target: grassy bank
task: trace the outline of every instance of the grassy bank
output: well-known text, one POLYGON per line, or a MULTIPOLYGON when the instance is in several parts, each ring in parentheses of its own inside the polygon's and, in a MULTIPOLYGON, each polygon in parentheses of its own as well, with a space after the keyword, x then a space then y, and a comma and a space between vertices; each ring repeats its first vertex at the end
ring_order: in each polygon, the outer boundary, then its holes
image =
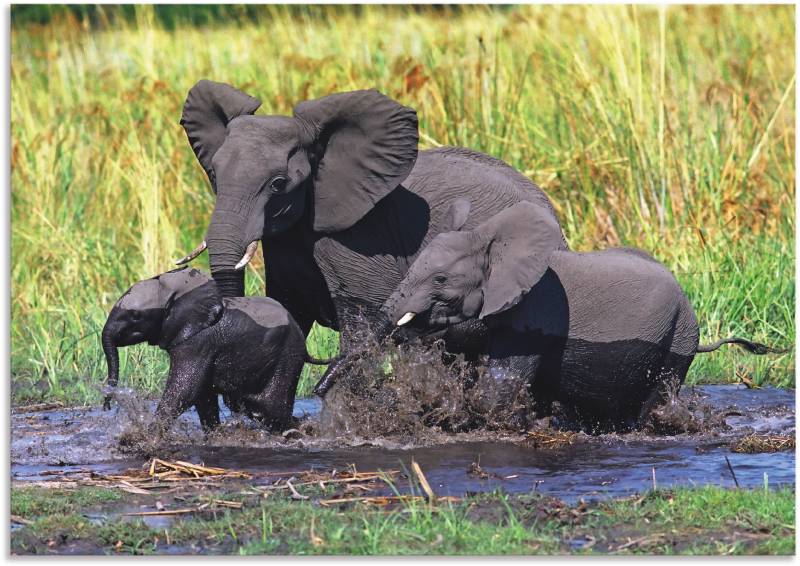
POLYGON ((303 492, 311 501, 301 501, 274 492, 266 499, 245 490, 211 488, 196 492, 157 496, 133 495, 105 488, 58 489, 27 487, 11 491, 11 514, 19 528, 11 531, 12 554, 44 554, 76 552, 99 554, 207 553, 218 554, 527 554, 638 554, 792 554, 794 550, 794 490, 733 490, 711 487, 652 492, 647 495, 598 503, 568 505, 544 496, 495 493, 473 496, 456 503, 409 502, 389 507, 346 502, 329 508, 313 504, 315 487, 303 492), (167 510, 216 501, 243 503, 241 510, 209 505, 206 513, 177 517, 165 525, 149 526, 139 518, 125 517, 120 513, 154 509, 157 499, 167 510))
MULTIPOLYGON (((794 344, 794 72, 794 12, 791 6, 635 7, 528 6, 509 8, 309 8, 255 7, 239 14, 234 7, 191 20, 176 7, 167 20, 150 6, 138 6, 123 17, 110 5, 81 19, 56 9, 27 17, 15 6, 11 40, 12 324, 12 393, 15 403, 52 398, 74 403, 97 402, 105 370, 98 337, 107 311, 122 292, 135 281, 166 270, 203 237, 214 199, 178 123, 186 91, 203 76, 233 84, 263 99, 262 113, 290 114, 294 103, 337 91, 374 87, 419 111, 422 146, 465 145, 502 158, 540 184, 552 198, 571 246, 579 251, 623 244, 643 247, 672 268, 696 307, 704 342, 734 334, 786 347, 794 344)), ((731 348, 697 358, 689 381, 734 381, 742 375, 758 383, 794 386, 794 354, 756 358, 731 348)), ((157 392, 167 367, 164 353, 138 346, 122 351, 122 383, 157 392)), ((311 353, 326 357, 335 349, 336 336, 318 328, 310 338, 311 353)), ((247 293, 263 293, 263 263, 260 254, 248 270, 247 293)), ((306 374, 300 392, 308 392, 313 376, 306 374)))

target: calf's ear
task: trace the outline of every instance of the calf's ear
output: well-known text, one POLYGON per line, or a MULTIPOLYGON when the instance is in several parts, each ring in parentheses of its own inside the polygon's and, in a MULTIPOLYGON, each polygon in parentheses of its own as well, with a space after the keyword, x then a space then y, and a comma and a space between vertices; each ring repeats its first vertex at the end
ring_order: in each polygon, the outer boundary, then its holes
POLYGON ((224 309, 222 296, 212 279, 185 292, 165 284, 165 316, 158 345, 165 350, 176 346, 202 331, 216 324, 222 315, 224 309))
POLYGON ((462 229, 468 218, 471 207, 470 201, 464 198, 458 198, 453 201, 445 212, 442 222, 442 232, 458 231, 462 229))
POLYGON ((506 311, 520 302, 522 298, 542 277, 548 269, 549 256, 552 251, 564 248, 563 238, 557 221, 551 212, 538 205, 528 202, 520 202, 493 216, 475 230, 487 237, 488 266, 489 274, 483 286, 483 305, 479 318, 506 311))

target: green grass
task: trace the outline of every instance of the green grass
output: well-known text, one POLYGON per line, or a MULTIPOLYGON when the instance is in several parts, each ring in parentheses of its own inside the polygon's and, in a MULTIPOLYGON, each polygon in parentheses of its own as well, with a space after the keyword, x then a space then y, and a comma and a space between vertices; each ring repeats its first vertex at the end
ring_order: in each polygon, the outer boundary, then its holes
MULTIPOLYGON (((144 6, 82 10, 83 19, 62 8, 12 8, 11 66, 12 298, 12 397, 15 403, 54 398, 73 404, 97 403, 105 371, 98 335, 111 304, 135 281, 162 272, 204 236, 214 199, 178 123, 186 91, 201 77, 229 82, 263 99, 262 113, 290 114, 296 102, 342 90, 375 87, 419 111, 421 146, 465 145, 504 159, 539 183, 552 198, 571 246, 579 251, 628 244, 648 250, 674 270, 697 310, 703 342, 735 334, 787 348, 794 344, 794 213, 795 203, 794 12, 790 6, 728 6, 650 7, 608 6, 434 7, 221 7, 217 10, 144 6)), ((731 348, 697 357, 688 381, 729 382, 744 374, 756 382, 794 387, 794 354, 756 358, 731 348)), ((153 348, 138 347, 122 350, 122 383, 156 393, 168 368, 165 355, 153 348)), ((325 357, 336 350, 334 333, 318 328, 309 340, 312 353, 325 357)), ((263 261, 260 254, 248 270, 247 293, 263 293, 263 261)), ((306 370, 299 393, 307 393, 315 375, 306 370)))
POLYGON ((65 515, 77 512, 91 506, 119 501, 123 495, 120 491, 102 488, 83 488, 74 490, 42 489, 16 489, 12 491, 11 504, 11 513, 23 517, 35 517, 53 515, 65 515))
MULTIPOLYGON (((373 505, 353 504, 325 507, 274 493, 266 499, 246 491, 227 493, 206 490, 171 506, 183 507, 215 497, 245 501, 243 510, 222 510, 213 514, 180 519, 163 528, 149 527, 140 520, 124 521, 120 516, 119 492, 100 488, 82 488, 69 492, 29 487, 11 490, 11 511, 32 523, 12 533, 11 546, 13 553, 63 552, 74 546, 92 553, 164 553, 175 547, 194 552, 234 554, 383 554, 466 554, 489 555, 574 553, 792 554, 794 550, 794 491, 790 489, 771 490, 734 490, 712 487, 656 491, 642 496, 586 505, 569 505, 537 495, 509 495, 497 492, 469 497, 460 502, 432 505, 415 501, 387 509, 373 505), (108 502, 99 512, 96 506, 91 507, 93 517, 107 517, 93 526, 83 513, 88 505, 102 501, 108 502), (50 500, 81 501, 54 509, 50 500)), ((158 498, 170 506, 169 495, 137 497, 149 510, 158 498)))

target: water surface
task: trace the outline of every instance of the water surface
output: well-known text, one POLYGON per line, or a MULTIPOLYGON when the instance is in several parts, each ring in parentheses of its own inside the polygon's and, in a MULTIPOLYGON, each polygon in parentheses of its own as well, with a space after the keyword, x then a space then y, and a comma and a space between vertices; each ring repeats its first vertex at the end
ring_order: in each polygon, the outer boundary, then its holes
MULTIPOLYGON (((722 385, 685 388, 681 396, 695 395, 723 416, 730 429, 669 436, 637 433, 591 437, 582 435, 572 444, 555 449, 536 449, 521 443, 522 435, 480 434, 438 435, 435 441, 420 443, 390 439, 334 439, 269 435, 244 422, 227 437, 224 430, 206 442, 193 411, 180 418, 174 457, 216 466, 253 471, 274 471, 343 468, 354 464, 360 471, 409 469, 412 458, 419 463, 437 495, 460 495, 502 488, 508 492, 528 492, 535 490, 570 501, 586 498, 621 496, 652 489, 654 469, 658 487, 714 484, 733 487, 734 479, 725 459, 729 460, 738 483, 743 487, 758 487, 767 481, 770 487, 795 483, 795 451, 758 454, 733 454, 729 444, 746 433, 795 434, 795 391, 769 388, 752 390, 739 386, 722 385), (473 462, 477 462, 489 478, 475 477, 466 471, 473 462)), ((132 421, 122 407, 108 411, 92 408, 12 414, 11 472, 14 480, 43 480, 55 471, 93 470, 105 473, 143 465, 145 459, 118 452, 116 439, 132 421)), ((318 417, 321 405, 318 399, 301 399, 296 403, 295 416, 312 421, 318 417)))

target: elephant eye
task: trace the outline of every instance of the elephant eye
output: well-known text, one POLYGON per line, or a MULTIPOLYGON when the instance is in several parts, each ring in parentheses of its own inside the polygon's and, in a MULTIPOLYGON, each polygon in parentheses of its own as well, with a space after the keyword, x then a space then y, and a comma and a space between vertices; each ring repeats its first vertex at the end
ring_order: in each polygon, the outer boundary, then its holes
POLYGON ((443 284, 447 282, 447 277, 444 275, 435 275, 433 279, 434 283, 439 284, 443 284))
POLYGON ((287 183, 287 179, 283 177, 277 177, 271 181, 270 186, 271 192, 275 193, 283 191, 286 187, 287 183))

